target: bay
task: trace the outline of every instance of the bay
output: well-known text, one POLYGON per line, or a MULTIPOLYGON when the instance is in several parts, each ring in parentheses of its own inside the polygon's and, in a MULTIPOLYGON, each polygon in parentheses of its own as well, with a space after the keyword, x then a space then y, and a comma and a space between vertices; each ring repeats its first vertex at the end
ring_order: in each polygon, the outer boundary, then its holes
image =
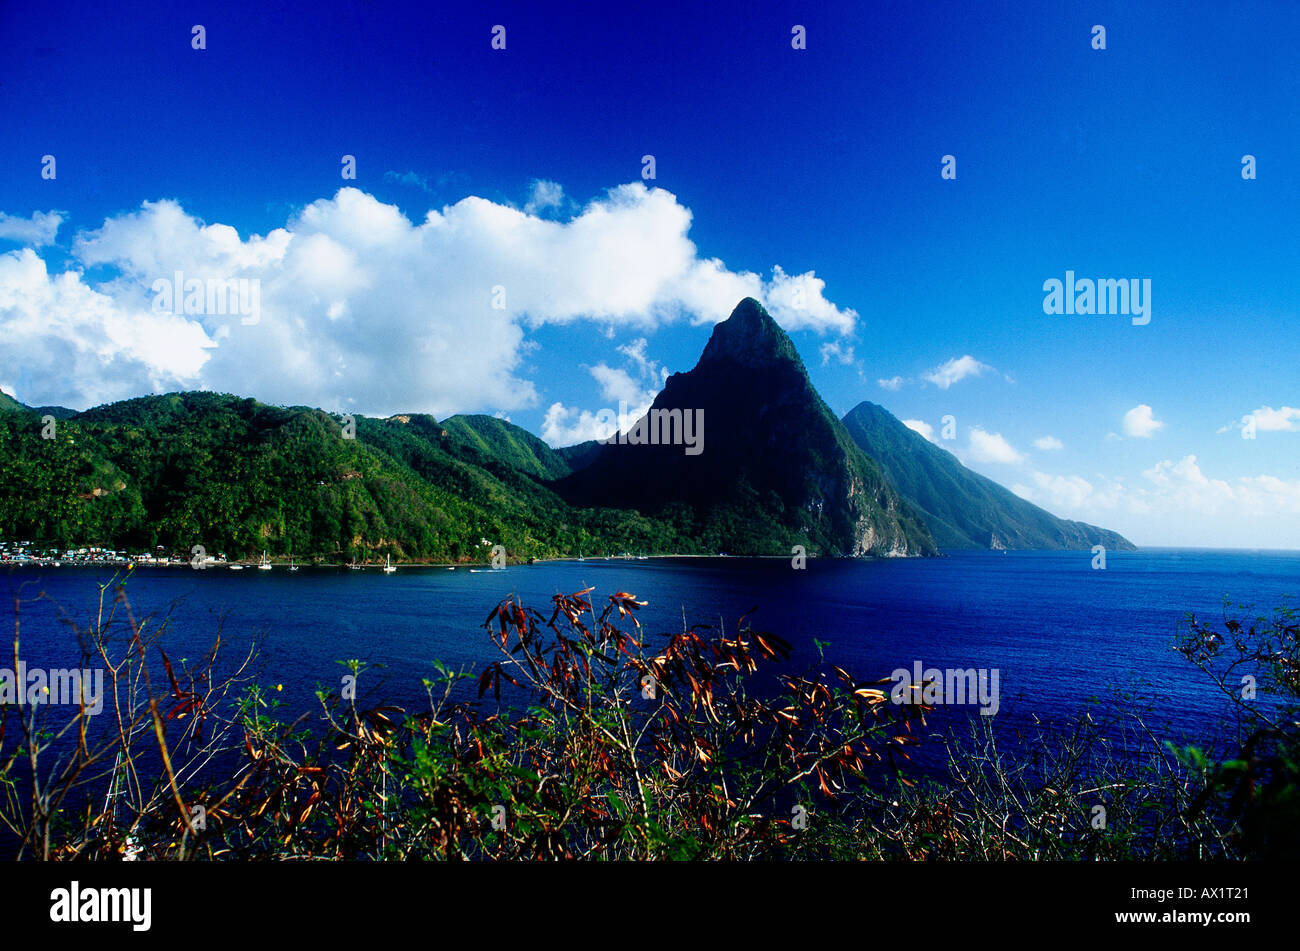
MULTIPOLYGON (((548 615, 552 596, 594 586, 597 611, 612 592, 626 590, 649 603, 638 616, 652 647, 686 624, 703 623, 734 631, 738 617, 793 642, 796 654, 782 669, 800 671, 817 659, 816 640, 824 643, 825 656, 865 681, 920 662, 924 667, 998 670, 1001 721, 1016 724, 1073 713, 1092 698, 1106 699, 1114 687, 1135 689, 1169 737, 1198 737, 1223 705, 1202 674, 1170 649, 1186 612, 1221 621, 1225 598, 1265 614, 1300 594, 1300 551, 1156 549, 1108 553, 1105 570, 1093 570, 1091 552, 950 552, 944 558, 867 561, 810 561, 799 571, 786 559, 670 558, 556 561, 494 570, 401 567, 400 571, 315 569, 231 572, 227 569, 137 568, 125 587, 137 616, 170 612, 171 628, 162 644, 173 657, 196 658, 210 645, 221 623, 228 658, 242 653, 257 635, 264 635, 262 679, 294 714, 317 711, 316 688, 337 689, 346 670, 337 663, 353 657, 380 666, 363 676, 359 700, 421 709, 425 702, 421 679, 432 676, 434 658, 454 668, 481 668, 498 657, 481 624, 497 601, 513 595, 548 615)), ((64 567, 9 569, 0 578, 12 597, 46 596, 21 607, 23 655, 29 665, 70 666, 76 663, 76 641, 57 609, 84 623, 111 569, 64 567)))

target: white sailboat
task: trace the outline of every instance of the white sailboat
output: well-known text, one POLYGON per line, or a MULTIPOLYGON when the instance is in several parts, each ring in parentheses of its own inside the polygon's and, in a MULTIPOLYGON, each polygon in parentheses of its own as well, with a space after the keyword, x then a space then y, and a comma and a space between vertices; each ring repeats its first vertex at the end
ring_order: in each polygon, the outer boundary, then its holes
POLYGON ((264 550, 262 557, 257 567, 260 570, 271 570, 272 566, 268 558, 266 551, 264 550))
POLYGON ((291 556, 290 564, 288 568, 289 572, 295 572, 299 570, 299 567, 294 564, 291 556))
POLYGON ((383 569, 382 569, 384 573, 389 574, 393 573, 398 569, 391 564, 391 555, 386 555, 386 563, 383 569))

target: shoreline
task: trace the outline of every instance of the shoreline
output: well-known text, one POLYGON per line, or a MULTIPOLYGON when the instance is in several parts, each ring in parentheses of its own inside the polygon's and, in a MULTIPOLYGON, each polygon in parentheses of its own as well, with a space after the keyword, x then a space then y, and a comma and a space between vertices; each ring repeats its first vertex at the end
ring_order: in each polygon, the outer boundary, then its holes
MULTIPOLYGON (((104 568, 116 570, 146 568, 181 568, 191 570, 259 570, 259 561, 211 561, 201 569, 185 561, 136 561, 125 559, 106 561, 51 559, 0 560, 0 569, 63 568, 104 568)), ((632 555, 588 556, 560 555, 507 563, 506 568, 525 568, 530 565, 602 563, 631 563, 635 561, 756 561, 788 561, 792 555, 697 555, 693 553, 669 553, 669 555, 632 555)), ((805 555, 809 561, 895 561, 945 559, 956 553, 995 555, 1059 552, 1088 552, 1087 548, 1009 548, 1003 551, 992 548, 952 548, 931 556, 914 555, 896 556, 879 555, 847 556, 805 555)), ((1145 546, 1134 551, 1253 553, 1260 555, 1297 555, 1297 548, 1240 548, 1169 546, 1145 546)), ((272 570, 303 569, 361 570, 366 573, 384 569, 382 561, 353 565, 344 561, 320 561, 290 565, 289 561, 271 561, 272 570)), ((394 569, 463 570, 497 570, 486 561, 403 561, 392 565, 394 569)))
MULTIPOLYGON (((207 570, 260 570, 258 561, 238 561, 210 562, 201 568, 184 561, 138 562, 127 560, 105 561, 72 561, 60 559, 32 559, 24 561, 0 561, 0 568, 137 568, 207 570)), ((558 556, 509 562, 505 567, 520 567, 568 562, 577 563, 598 562, 629 562, 663 560, 772 560, 789 561, 792 555, 752 554, 739 555, 723 554, 656 554, 643 556, 622 555, 610 556, 558 556)), ((392 564, 395 569, 437 569, 494 570, 490 562, 432 562, 413 561, 392 564)), ((355 564, 344 562, 295 563, 291 567, 299 569, 383 570, 385 562, 355 564)), ((832 561, 890 561, 926 556, 822 556, 807 554, 807 560, 832 561)), ((271 570, 288 570, 291 566, 288 561, 270 561, 271 570)))

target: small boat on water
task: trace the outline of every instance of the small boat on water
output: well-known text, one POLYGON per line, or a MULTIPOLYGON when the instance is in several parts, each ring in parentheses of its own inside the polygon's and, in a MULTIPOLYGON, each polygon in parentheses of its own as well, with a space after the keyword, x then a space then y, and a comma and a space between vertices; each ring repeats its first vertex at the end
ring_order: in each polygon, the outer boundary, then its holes
POLYGON ((271 570, 272 566, 265 550, 257 567, 260 570, 271 570))
POLYGON ((234 571, 243 571, 244 566, 240 564, 229 564, 229 570, 234 571))
POLYGON ((383 573, 390 574, 395 572, 397 568, 391 564, 391 556, 386 554, 386 562, 383 568, 383 573))
POLYGON ((292 556, 288 567, 288 571, 293 572, 300 570, 293 562, 292 556))

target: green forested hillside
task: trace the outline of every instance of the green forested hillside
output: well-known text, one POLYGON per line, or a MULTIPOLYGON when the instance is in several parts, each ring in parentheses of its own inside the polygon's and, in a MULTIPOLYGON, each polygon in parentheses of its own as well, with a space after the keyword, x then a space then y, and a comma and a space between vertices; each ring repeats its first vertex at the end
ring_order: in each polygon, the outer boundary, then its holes
POLYGON ((384 556, 434 561, 487 560, 489 544, 503 544, 511 558, 543 557, 582 551, 592 554, 632 549, 695 550, 672 527, 628 512, 573 509, 537 479, 513 467, 506 452, 514 444, 531 447, 538 462, 547 459, 526 437, 510 433, 505 422, 493 419, 488 451, 474 442, 472 422, 443 427, 430 417, 356 418, 356 439, 346 439, 339 419, 315 409, 275 407, 228 395, 193 392, 140 398, 95 408, 58 423, 54 439, 42 439, 40 417, 17 404, 0 413, 0 535, 56 545, 99 543, 113 547, 191 549, 194 544, 238 558, 266 549, 270 554, 345 560, 384 556))
POLYGON ((863 451, 879 462, 891 484, 920 510, 937 543, 944 548, 1087 549, 1098 543, 1115 550, 1132 550, 1135 546, 1118 533, 1085 523, 1058 518, 998 484, 964 467, 952 454, 923 438, 879 405, 864 401, 843 418, 846 429, 863 451))
POLYGON ((600 454, 602 443, 595 440, 588 440, 574 445, 560 448, 556 451, 562 462, 572 472, 588 467, 600 454))
POLYGON ((441 425, 447 433, 446 439, 449 443, 463 445, 466 450, 479 452, 484 461, 495 460, 514 470, 545 480, 554 480, 569 474, 571 468, 561 455, 541 439, 522 429, 496 417, 481 415, 457 415, 445 419, 441 425))

